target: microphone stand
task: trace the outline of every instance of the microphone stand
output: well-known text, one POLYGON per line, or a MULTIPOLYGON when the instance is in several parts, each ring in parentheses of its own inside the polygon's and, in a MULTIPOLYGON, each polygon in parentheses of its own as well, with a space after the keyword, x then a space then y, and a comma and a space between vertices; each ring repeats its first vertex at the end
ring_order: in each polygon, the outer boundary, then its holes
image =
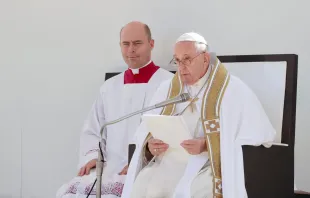
MULTIPOLYGON (((113 121, 108 122, 103 125, 100 131, 100 139, 98 155, 98 159, 96 163, 96 174, 97 178, 95 182, 97 182, 96 185, 96 198, 101 198, 101 191, 102 177, 104 160, 103 157, 103 151, 101 146, 103 145, 103 140, 102 136, 104 131, 108 125, 111 125, 119 122, 138 114, 152 110, 157 108, 164 107, 168 105, 173 104, 180 103, 188 101, 190 97, 188 93, 183 93, 178 96, 169 100, 165 101, 164 101, 153 106, 147 107, 135 112, 129 114, 113 121)), ((91 189, 90 192, 92 191, 91 189)))

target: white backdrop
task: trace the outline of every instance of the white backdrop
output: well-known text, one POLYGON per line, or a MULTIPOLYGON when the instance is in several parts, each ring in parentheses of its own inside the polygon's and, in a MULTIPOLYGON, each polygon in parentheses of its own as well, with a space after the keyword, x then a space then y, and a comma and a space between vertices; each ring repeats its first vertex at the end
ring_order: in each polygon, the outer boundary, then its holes
POLYGON ((310 82, 308 77, 310 57, 310 32, 308 8, 310 4, 310 0, 215 0, 197 0, 193 1, 173 0, 167 1, 117 0, 113 1, 101 0, 86 1, 82 0, 0 0, 0 152, 1 156, 0 171, 0 198, 16 197, 31 198, 53 198, 60 185, 71 178, 77 173, 78 141, 82 124, 101 85, 104 81, 105 71, 121 71, 126 68, 121 57, 118 43, 120 27, 131 20, 140 20, 150 25, 156 42, 153 57, 154 61, 165 68, 172 56, 173 43, 180 34, 189 31, 196 31, 204 35, 211 45, 211 49, 221 55, 250 54, 294 53, 299 55, 298 95, 295 160, 295 180, 300 189, 310 191, 310 157, 309 153, 310 123, 307 118, 310 111, 310 94, 307 86, 310 82))

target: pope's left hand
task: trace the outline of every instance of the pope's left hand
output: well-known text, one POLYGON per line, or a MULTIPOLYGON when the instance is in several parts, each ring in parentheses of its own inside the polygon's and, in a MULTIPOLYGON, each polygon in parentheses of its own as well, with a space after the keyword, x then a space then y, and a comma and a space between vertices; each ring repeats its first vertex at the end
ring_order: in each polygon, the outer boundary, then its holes
POLYGON ((197 155, 203 152, 204 151, 206 151, 206 139, 204 138, 197 138, 199 139, 194 139, 186 140, 181 143, 181 145, 189 154, 193 155, 197 155))

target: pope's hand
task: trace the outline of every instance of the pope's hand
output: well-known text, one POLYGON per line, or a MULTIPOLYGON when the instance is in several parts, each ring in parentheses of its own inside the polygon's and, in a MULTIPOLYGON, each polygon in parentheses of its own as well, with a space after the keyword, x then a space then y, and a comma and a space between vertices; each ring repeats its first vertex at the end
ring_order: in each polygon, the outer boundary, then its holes
POLYGON ((96 165, 97 159, 94 159, 90 161, 85 165, 81 168, 78 174, 78 176, 90 175, 89 174, 91 169, 96 167, 96 165))
POLYGON ((148 140, 148 146, 149 150, 153 156, 158 156, 167 150, 169 146, 167 145, 169 144, 167 144, 162 141, 157 139, 152 138, 148 140))
POLYGON ((189 154, 193 155, 197 155, 203 152, 204 151, 206 151, 206 142, 205 138, 197 138, 199 139, 194 139, 186 140, 181 143, 181 145, 189 154))

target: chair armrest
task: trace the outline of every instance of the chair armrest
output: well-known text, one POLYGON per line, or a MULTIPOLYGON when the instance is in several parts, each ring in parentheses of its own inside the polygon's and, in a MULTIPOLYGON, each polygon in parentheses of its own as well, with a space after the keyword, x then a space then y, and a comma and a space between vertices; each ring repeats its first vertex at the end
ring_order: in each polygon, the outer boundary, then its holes
POLYGON ((294 197, 294 155, 293 150, 290 146, 274 145, 269 148, 262 146, 242 146, 243 151, 244 169, 245 185, 249 198, 290 198, 294 197))

